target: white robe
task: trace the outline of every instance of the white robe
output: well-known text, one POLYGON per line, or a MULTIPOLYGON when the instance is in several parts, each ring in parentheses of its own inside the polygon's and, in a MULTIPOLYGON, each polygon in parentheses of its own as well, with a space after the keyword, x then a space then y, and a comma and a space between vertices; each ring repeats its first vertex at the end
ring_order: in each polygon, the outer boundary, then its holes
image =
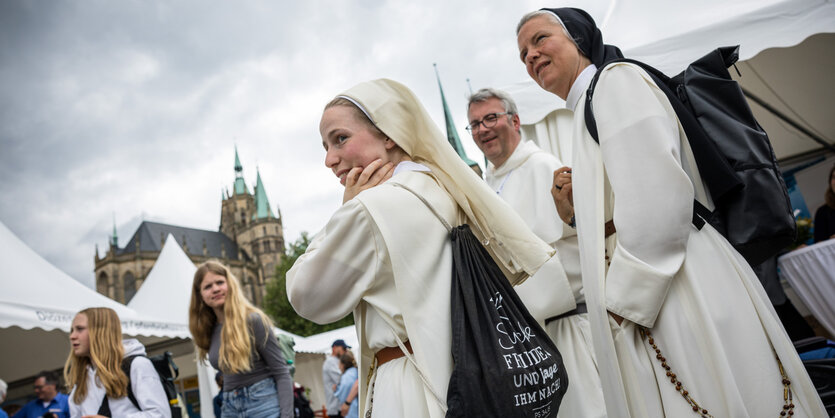
POLYGON ((359 340, 360 415, 364 417, 371 400, 373 386, 373 417, 443 418, 446 408, 446 394, 452 369, 450 315, 452 256, 448 230, 413 193, 392 184, 404 184, 426 199, 450 225, 459 225, 459 211, 455 202, 429 174, 415 171, 399 171, 385 183, 362 192, 339 209, 287 274, 287 291, 290 302, 301 316, 320 323, 333 322, 353 311, 359 340), (384 364, 368 379, 375 352, 385 347, 398 347, 398 340, 410 342, 417 368, 405 357, 384 364))
POLYGON ((557 254, 535 274, 515 289, 529 311, 540 323, 559 349, 569 380, 568 389, 559 408, 559 417, 605 417, 605 409, 597 367, 593 354, 590 331, 587 314, 574 315, 545 324, 544 320, 576 308, 576 302, 584 301, 576 233, 559 218, 550 192, 554 171, 563 166, 557 157, 543 151, 532 141, 519 142, 510 157, 497 169, 490 163, 487 168, 485 180, 497 194, 513 207, 535 234, 557 250, 557 254))
POLYGON ((696 416, 665 375, 653 351, 638 333, 639 325, 650 328, 664 357, 691 396, 715 417, 753 417, 778 416, 783 404, 783 388, 775 352, 785 369, 794 393, 795 417, 825 417, 823 407, 800 360, 751 268, 717 231, 707 224, 699 231, 691 225, 693 196, 704 202, 707 198, 685 136, 666 97, 643 71, 631 64, 615 64, 606 69, 599 79, 593 101, 600 141, 599 147, 586 131, 584 119, 585 93, 575 111, 573 188, 585 293, 592 323, 592 334, 610 417, 679 417, 696 416), (603 221, 613 219, 618 232, 604 241, 603 221), (606 310, 626 318, 621 327, 606 315, 606 310), (612 258, 608 266, 604 255, 612 258))

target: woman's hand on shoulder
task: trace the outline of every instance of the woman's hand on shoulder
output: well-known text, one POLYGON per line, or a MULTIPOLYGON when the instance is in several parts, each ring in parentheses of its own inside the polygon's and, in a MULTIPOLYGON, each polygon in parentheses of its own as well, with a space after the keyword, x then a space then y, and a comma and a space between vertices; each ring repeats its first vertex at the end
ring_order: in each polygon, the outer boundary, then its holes
POLYGON ((383 164, 382 160, 378 159, 363 168, 356 167, 351 169, 346 176, 346 180, 345 189, 343 197, 343 203, 352 199, 362 191, 378 185, 388 180, 393 175, 394 169, 394 164, 390 162, 383 164))

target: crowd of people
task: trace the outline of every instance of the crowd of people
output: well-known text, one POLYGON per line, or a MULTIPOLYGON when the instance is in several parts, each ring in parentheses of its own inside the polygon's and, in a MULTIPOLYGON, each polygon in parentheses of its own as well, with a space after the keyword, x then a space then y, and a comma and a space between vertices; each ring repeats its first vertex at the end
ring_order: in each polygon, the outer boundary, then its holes
POLYGON ((516 291, 559 348, 569 376, 569 388, 559 408, 560 416, 706 417, 825 416, 822 402, 754 272, 742 257, 713 226, 692 227, 694 200, 711 204, 683 128, 667 97, 640 66, 612 61, 623 56, 617 47, 606 44, 592 18, 581 9, 543 9, 524 16, 516 29, 519 55, 531 78, 543 89, 564 100, 574 115, 572 168, 520 138, 518 112, 509 96, 488 88, 473 94, 468 105, 469 131, 489 161, 484 182, 460 160, 413 93, 400 83, 384 79, 361 83, 335 97, 324 109, 320 125, 326 165, 345 187, 342 205, 287 274, 287 294, 298 314, 317 322, 331 322, 353 311, 359 338, 360 414, 372 417, 444 417, 447 408, 445 396, 451 374, 450 275, 453 257, 447 232, 438 218, 452 225, 469 224, 512 284, 530 276, 516 291), (593 105, 600 143, 585 129, 584 108, 593 105), (597 73, 595 98, 587 100, 587 88, 597 73))
MULTIPOLYGON (((353 312, 358 338, 356 357, 344 340, 335 340, 322 369, 327 414, 331 417, 445 417, 447 390, 453 367, 450 280, 454 258, 446 225, 469 225, 561 353, 569 385, 558 411, 561 417, 702 417, 825 416, 822 402, 753 270, 724 237, 708 224, 698 230, 691 225, 693 201, 710 202, 684 130, 667 97, 638 65, 612 61, 623 56, 618 48, 607 44, 592 18, 581 9, 542 9, 523 16, 517 27, 518 54, 530 77, 546 91, 564 100, 574 113, 572 166, 521 138, 519 111, 509 94, 488 87, 468 98, 468 131, 488 162, 483 180, 460 159, 412 91, 396 81, 382 79, 361 83, 338 95, 325 106, 319 126, 327 166, 344 186, 343 203, 287 274, 287 296, 298 314, 315 322, 330 323, 353 312), (599 142, 586 129, 584 109, 593 104, 599 142), (588 101, 587 88, 598 77, 594 98, 588 101)), ((225 265, 212 261, 201 264, 194 274, 188 324, 199 356, 218 370, 218 383, 222 389, 214 404, 218 417, 294 417, 293 385, 269 318, 242 295, 239 282, 225 265)), ((63 372, 70 396, 57 390, 58 377, 46 371, 35 379, 36 398, 13 417, 57 416, 171 417, 168 400, 140 342, 123 338, 117 313, 107 308, 88 308, 74 316, 70 337, 71 349, 63 372), (122 359, 136 356, 125 373, 122 359)), ((835 238, 835 172, 832 168, 825 203, 815 214, 815 241, 835 238)), ((0 380, 0 401, 5 395, 5 384, 0 380)))

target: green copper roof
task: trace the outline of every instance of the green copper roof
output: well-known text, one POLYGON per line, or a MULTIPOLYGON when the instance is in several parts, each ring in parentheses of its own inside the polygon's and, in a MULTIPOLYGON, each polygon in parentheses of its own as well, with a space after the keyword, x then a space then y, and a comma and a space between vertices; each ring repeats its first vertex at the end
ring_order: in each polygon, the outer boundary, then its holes
POLYGON ((257 170, 257 180, 255 188, 255 203, 256 211, 254 215, 254 219, 274 218, 273 214, 270 208, 269 202, 260 176, 260 172, 257 170))
POLYGON ((240 160, 238 156, 237 147, 235 147, 235 174, 234 191, 234 195, 238 195, 249 194, 247 187, 243 178, 242 170, 242 166, 240 160))
POLYGON ((438 83, 442 101, 444 111, 446 126, 448 140, 454 149, 462 159, 469 166, 477 166, 477 163, 468 158, 457 133, 451 113, 449 110, 442 87, 436 64, 433 64, 435 68, 436 76, 438 83))
POLYGON ((235 164, 234 168, 236 172, 241 172, 242 170, 242 165, 239 158, 237 150, 237 148, 235 145, 235 164))

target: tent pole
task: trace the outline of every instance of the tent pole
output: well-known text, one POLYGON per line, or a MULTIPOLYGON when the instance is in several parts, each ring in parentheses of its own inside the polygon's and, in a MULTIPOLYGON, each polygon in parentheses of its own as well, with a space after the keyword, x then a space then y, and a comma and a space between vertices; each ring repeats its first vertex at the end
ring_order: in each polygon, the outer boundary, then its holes
POLYGON ((781 112, 774 108, 763 100, 753 94, 748 90, 741 86, 740 86, 744 94, 750 99, 777 117, 790 125, 816 142, 822 145, 830 151, 835 153, 835 145, 834 145, 800 125, 781 112))

